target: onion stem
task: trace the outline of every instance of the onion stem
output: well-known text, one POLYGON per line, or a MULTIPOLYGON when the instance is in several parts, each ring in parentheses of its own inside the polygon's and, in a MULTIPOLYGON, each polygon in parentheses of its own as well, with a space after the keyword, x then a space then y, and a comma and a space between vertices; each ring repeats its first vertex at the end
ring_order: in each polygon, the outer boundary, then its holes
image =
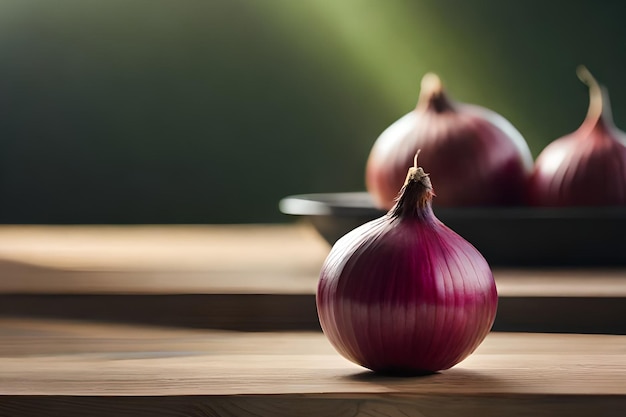
POLYGON ((443 85, 439 76, 434 73, 428 73, 423 76, 421 83, 421 91, 429 95, 436 93, 440 93, 443 89, 443 85))
POLYGON ((445 96, 443 84, 439 76, 434 73, 428 73, 423 76, 420 88, 421 88, 417 106, 417 108, 426 109, 431 109, 439 114, 453 109, 453 106, 450 100, 445 96))
POLYGON ((589 106, 586 119, 595 125, 601 121, 612 123, 612 118, 608 94, 608 90, 598 82, 586 66, 581 65, 577 67, 577 73, 578 77, 589 89, 589 106))

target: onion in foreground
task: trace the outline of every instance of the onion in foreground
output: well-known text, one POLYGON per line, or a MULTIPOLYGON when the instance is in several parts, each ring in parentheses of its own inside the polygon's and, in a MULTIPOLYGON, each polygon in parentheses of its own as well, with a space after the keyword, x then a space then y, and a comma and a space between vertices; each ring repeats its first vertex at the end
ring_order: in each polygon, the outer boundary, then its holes
POLYGON ((523 202, 527 181, 532 169, 533 161, 526 141, 515 127, 502 116, 484 107, 452 101, 446 94, 438 76, 431 73, 423 76, 419 98, 416 108, 389 126, 378 138, 371 149, 366 168, 366 187, 377 207, 387 210, 391 208, 406 176, 406 167, 410 166, 413 155, 420 149, 424 154, 421 163, 425 170, 437 178, 437 206, 493 206, 516 205, 523 202))
POLYGON ((437 219, 431 208, 433 191, 429 177, 415 161, 414 166, 410 168, 396 204, 386 215, 354 229, 335 243, 322 267, 317 293, 318 316, 324 333, 338 352, 351 361, 375 371, 406 373, 428 373, 450 368, 471 354, 488 334, 494 321, 497 307, 497 293, 492 273, 487 262, 477 249, 437 219))
POLYGON ((626 134, 615 126, 613 122, 607 90, 601 86, 585 67, 578 67, 579 78, 588 85, 590 97, 589 108, 585 119, 577 130, 550 143, 538 156, 528 189, 530 204, 536 206, 566 207, 571 206, 626 206, 626 134))

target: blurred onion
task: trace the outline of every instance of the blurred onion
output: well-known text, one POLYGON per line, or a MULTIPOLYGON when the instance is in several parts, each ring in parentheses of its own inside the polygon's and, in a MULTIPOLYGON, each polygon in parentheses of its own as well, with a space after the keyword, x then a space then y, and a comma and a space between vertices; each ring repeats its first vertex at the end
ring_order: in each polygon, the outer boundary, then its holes
POLYGON ((406 170, 418 149, 423 151, 422 167, 437 179, 435 206, 479 206, 514 205, 523 202, 524 189, 531 171, 533 162, 527 143, 513 125, 497 113, 480 106, 455 102, 447 97, 438 76, 431 73, 423 76, 419 98, 416 108, 389 126, 377 139, 370 153, 366 168, 366 186, 378 208, 391 209, 405 178, 406 170))
POLYGON ((578 67, 579 78, 588 85, 590 98, 588 111, 585 119, 579 128, 572 133, 554 140, 538 156, 528 189, 530 205, 559 207, 572 206, 626 206, 626 134, 617 128, 613 122, 607 89, 601 86, 585 67, 578 67))

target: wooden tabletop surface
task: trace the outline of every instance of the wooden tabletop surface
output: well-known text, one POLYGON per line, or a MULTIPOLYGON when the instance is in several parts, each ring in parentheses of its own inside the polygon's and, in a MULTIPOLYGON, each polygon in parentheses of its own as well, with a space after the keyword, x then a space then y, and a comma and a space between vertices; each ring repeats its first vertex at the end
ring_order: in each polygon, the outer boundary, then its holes
POLYGON ((497 321, 493 331, 475 353, 453 369, 426 377, 404 378, 375 375, 343 359, 332 348, 318 328, 314 297, 318 271, 330 247, 306 225, 88 227, 84 226, 0 226, 0 416, 224 416, 338 415, 343 416, 427 416, 626 415, 626 269, 494 269, 500 297, 497 321))
POLYGON ((2 319, 0 323, 0 416, 42 415, 121 415, 188 416, 238 415, 271 416, 296 415, 382 416, 403 415, 415 416, 504 415, 621 415, 626 408, 626 336, 516 333, 492 333, 473 355, 452 369, 424 377, 379 376, 347 361, 337 354, 320 332, 241 332, 161 328, 130 325, 23 319, 2 319))

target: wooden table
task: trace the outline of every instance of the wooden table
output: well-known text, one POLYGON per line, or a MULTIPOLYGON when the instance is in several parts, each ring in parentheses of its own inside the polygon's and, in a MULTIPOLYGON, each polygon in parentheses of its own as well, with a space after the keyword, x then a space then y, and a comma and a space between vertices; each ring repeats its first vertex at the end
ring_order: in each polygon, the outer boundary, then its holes
POLYGON ((148 415, 152 416, 291 415, 445 416, 626 415, 626 272, 622 270, 495 270, 501 300, 495 330, 472 356, 449 371, 421 378, 394 378, 374 375, 338 356, 319 331, 313 302, 318 270, 329 248, 313 231, 302 225, 264 226, 112 227, 0 227, 0 416, 148 415))

